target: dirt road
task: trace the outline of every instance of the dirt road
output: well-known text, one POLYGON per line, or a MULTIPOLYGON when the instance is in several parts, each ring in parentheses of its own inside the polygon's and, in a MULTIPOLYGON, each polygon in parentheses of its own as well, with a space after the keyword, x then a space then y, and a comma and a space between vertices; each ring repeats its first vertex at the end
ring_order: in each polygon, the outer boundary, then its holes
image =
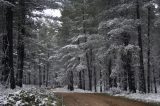
POLYGON ((65 105, 66 106, 149 106, 151 105, 140 102, 124 99, 125 98, 115 97, 108 96, 101 94, 89 94, 73 93, 59 93, 58 95, 62 97, 63 95, 63 101, 65 105))

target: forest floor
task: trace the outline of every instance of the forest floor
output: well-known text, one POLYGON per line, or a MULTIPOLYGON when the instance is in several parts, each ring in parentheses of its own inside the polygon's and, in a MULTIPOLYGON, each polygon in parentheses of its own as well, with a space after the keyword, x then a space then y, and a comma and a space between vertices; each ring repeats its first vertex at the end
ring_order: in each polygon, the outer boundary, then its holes
POLYGON ((88 93, 55 93, 61 98, 63 98, 63 100, 61 99, 64 104, 64 106, 158 106, 160 105, 146 103, 140 102, 133 100, 128 99, 121 97, 115 97, 104 94, 100 94, 88 93))

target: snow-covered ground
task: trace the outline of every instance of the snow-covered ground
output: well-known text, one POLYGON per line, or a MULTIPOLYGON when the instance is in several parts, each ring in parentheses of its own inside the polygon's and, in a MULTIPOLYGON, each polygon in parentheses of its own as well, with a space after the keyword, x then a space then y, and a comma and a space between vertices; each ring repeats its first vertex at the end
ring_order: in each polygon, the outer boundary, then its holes
MULTIPOLYGON (((122 96, 122 97, 126 97, 126 98, 133 99, 133 100, 144 101, 144 102, 153 102, 153 103, 160 103, 160 87, 158 87, 159 89, 158 89, 158 93, 156 94, 155 93, 149 93, 149 94, 140 94, 140 93, 128 93, 128 92, 124 92, 117 88, 110 89, 111 90, 104 93, 107 93, 114 96, 122 96)), ((21 91, 24 90, 24 91, 30 91, 31 90, 38 92, 41 94, 43 91, 41 92, 41 90, 39 89, 39 87, 36 87, 36 86, 29 86, 29 85, 24 85, 23 88, 17 88, 15 90, 7 89, 1 86, 0 86, 0 105, 5 103, 7 100, 9 94, 16 94, 21 91)), ((52 94, 54 95, 54 93, 56 93, 56 92, 63 92, 63 93, 95 93, 90 91, 87 91, 87 90, 81 90, 81 89, 78 89, 76 88, 76 89, 74 89, 74 91, 70 91, 67 89, 67 87, 64 87, 64 88, 54 88, 54 89, 49 89, 49 90, 47 90, 47 92, 50 92, 50 93, 48 93, 49 94, 51 93, 52 94)), ((48 94, 46 93, 46 95, 48 94)), ((43 89, 42 89, 43 90, 43 89)))
POLYGON ((115 96, 120 96, 134 100, 146 102, 159 103, 160 103, 160 87, 158 87, 158 93, 148 93, 144 94, 138 93, 130 93, 119 90, 121 89, 115 88, 114 88, 107 92, 109 94, 115 96))
POLYGON ((94 93, 92 92, 87 90, 77 89, 77 88, 73 90, 75 91, 70 91, 66 88, 68 87, 63 87, 65 88, 58 88, 52 89, 52 92, 57 92, 70 93, 94 93))
POLYGON ((41 88, 34 86, 24 85, 23 88, 18 88, 17 86, 17 88, 13 90, 4 88, 3 86, 0 86, 0 106, 4 104, 10 103, 14 103, 15 106, 24 106, 22 105, 15 105, 18 104, 23 103, 21 102, 25 100, 21 100, 24 99, 20 97, 24 96, 26 98, 34 98, 35 102, 36 101, 35 103, 37 103, 37 100, 39 100, 38 104, 39 103, 44 104, 44 103, 48 103, 47 101, 48 100, 48 101, 51 101, 51 100, 49 100, 48 99, 49 99, 52 97, 52 105, 55 106, 56 102, 56 97, 55 97, 53 92, 49 90, 41 88), (45 94, 46 96, 45 98, 44 96, 45 94), (16 101, 13 100, 16 99, 16 101), (42 94, 43 96, 41 96, 42 94))
POLYGON ((149 102, 158 103, 156 102, 160 103, 160 94, 152 94, 154 93, 146 94, 135 93, 133 94, 118 94, 114 96, 123 96, 127 98, 136 100, 140 101, 149 102))

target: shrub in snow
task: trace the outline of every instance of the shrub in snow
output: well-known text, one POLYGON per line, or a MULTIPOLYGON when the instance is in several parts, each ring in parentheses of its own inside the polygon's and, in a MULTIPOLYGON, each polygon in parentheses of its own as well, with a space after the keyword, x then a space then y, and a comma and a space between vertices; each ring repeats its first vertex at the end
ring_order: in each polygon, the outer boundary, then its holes
POLYGON ((49 94, 45 94, 40 92, 26 91, 20 90, 22 91, 19 91, 13 94, 9 94, 6 102, 4 105, 5 106, 54 106, 56 105, 54 96, 53 96, 49 94))
POLYGON ((113 95, 119 94, 123 91, 119 88, 113 87, 114 88, 110 88, 110 94, 113 95))

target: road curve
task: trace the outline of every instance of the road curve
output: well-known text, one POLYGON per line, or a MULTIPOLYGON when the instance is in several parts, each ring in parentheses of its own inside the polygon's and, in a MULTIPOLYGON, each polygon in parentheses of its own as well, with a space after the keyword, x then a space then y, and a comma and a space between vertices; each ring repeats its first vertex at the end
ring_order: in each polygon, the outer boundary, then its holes
POLYGON ((61 97, 63 97, 63 101, 65 105, 66 106, 152 106, 150 105, 149 104, 136 101, 134 101, 118 97, 107 96, 103 94, 93 94, 77 93, 59 93, 57 94, 61 97))

